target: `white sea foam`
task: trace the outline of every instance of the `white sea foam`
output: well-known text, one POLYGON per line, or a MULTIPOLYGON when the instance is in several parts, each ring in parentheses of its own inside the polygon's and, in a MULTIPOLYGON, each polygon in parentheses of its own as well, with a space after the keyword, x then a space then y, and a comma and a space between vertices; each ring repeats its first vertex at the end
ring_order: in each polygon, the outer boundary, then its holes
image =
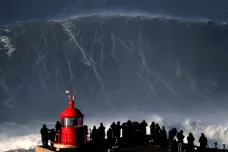
MULTIPOLYGON (((121 10, 117 11, 117 10, 113 11, 100 11, 96 13, 91 13, 76 15, 72 15, 64 18, 58 17, 54 19, 50 19, 50 21, 60 22, 69 20, 80 19, 86 17, 92 17, 95 19, 97 16, 97 19, 103 18, 107 18, 111 19, 113 17, 115 18, 120 17, 120 18, 122 17, 126 19, 132 19, 136 17, 141 19, 144 20, 144 19, 148 20, 152 19, 169 20, 175 20, 179 22, 184 22, 203 23, 207 23, 211 21, 211 20, 204 17, 186 17, 174 16, 166 14, 150 13, 141 11, 135 12, 128 12, 121 10)), ((221 25, 227 25, 227 22, 225 21, 212 21, 215 23, 221 25)))
POLYGON ((10 37, 4 36, 0 36, 0 43, 3 43, 3 47, 5 48, 0 48, 0 50, 3 49, 4 49, 8 52, 5 53, 10 57, 12 57, 13 52, 16 50, 16 49, 11 42, 12 41, 8 38, 10 37))

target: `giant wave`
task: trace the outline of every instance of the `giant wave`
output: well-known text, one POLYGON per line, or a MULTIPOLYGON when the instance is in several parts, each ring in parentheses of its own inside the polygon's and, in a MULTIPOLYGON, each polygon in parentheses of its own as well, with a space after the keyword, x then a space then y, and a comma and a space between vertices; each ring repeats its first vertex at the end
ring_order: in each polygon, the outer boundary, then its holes
POLYGON ((117 119, 125 120, 130 119, 145 119, 149 122, 154 119, 168 126, 172 124, 187 132, 192 131, 197 137, 202 131, 206 134, 211 142, 215 140, 221 143, 227 143, 226 137, 227 131, 226 125, 220 116, 226 114, 225 110, 227 87, 226 79, 228 75, 226 71, 227 63, 226 57, 228 30, 226 23, 221 23, 204 20, 188 20, 181 18, 169 17, 158 15, 140 15, 96 14, 61 20, 22 22, 0 27, 0 100, 1 124, 0 145, 6 145, 0 148, 1 151, 24 148, 29 149, 40 143, 39 129, 44 120, 54 123, 58 115, 66 105, 66 97, 63 93, 66 88, 73 87, 77 90, 76 99, 76 104, 88 118, 86 122, 90 127, 103 121, 108 124, 117 119), (194 117, 194 120, 202 120, 202 123, 191 121, 188 117, 194 117), (42 120, 40 124, 31 120, 42 120), (214 118, 207 116, 214 113, 214 118), (161 116, 154 115, 150 112, 156 113, 161 116), (4 122, 15 122, 13 123, 2 123, 4 122))

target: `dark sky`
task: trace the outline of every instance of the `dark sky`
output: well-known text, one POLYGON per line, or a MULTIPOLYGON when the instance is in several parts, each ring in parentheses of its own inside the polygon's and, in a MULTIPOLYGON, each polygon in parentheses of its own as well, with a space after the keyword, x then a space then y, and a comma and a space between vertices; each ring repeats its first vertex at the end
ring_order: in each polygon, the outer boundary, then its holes
POLYGON ((57 16, 73 14, 88 13, 104 10, 106 11, 112 9, 116 10, 131 11, 135 10, 140 11, 144 11, 154 13, 162 13, 186 17, 202 17, 215 20, 222 21, 226 21, 228 17, 228 0, 218 0, 220 1, 212 0, 164 0, 0 0, 0 23, 3 24, 29 19, 43 19, 52 18, 57 16))

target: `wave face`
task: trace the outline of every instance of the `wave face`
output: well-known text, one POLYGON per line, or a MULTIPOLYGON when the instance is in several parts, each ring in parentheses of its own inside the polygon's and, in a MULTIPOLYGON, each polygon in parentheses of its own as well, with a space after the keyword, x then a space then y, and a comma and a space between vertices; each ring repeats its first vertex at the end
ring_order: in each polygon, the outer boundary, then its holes
MULTIPOLYGON (((71 18, 58 21, 36 21, 16 23, 0 29, 0 102, 0 120, 7 122, 25 123, 29 120, 39 120, 53 122, 57 119, 60 111, 67 106, 67 99, 64 93, 65 89, 72 88, 76 89, 76 104, 88 118, 87 123, 93 125, 91 120, 102 121, 111 119, 137 119, 145 117, 151 117, 154 113, 160 115, 169 124, 179 124, 184 121, 182 125, 187 131, 195 129, 197 133, 201 131, 207 132, 210 139, 227 143, 224 132, 226 129, 224 125, 214 126, 208 125, 225 123, 221 116, 227 114, 225 107, 227 98, 227 64, 228 46, 226 42, 228 38, 228 25, 202 20, 187 20, 168 17, 157 16, 104 14, 71 18), (197 125, 185 119, 186 117, 196 120, 203 120, 204 125, 197 125), (218 128, 213 131, 213 127, 218 128)), ((24 131, 24 138, 20 135, 17 141, 28 137, 39 139, 39 135, 33 132, 39 133, 39 127, 33 131, 24 131)), ((17 138, 12 134, 6 134, 9 141, 17 138)), ((27 144, 34 146, 39 140, 31 140, 36 143, 27 144)), ((6 131, 1 131, 4 137, 6 131)), ((0 142, 5 142, 4 138, 0 142)))

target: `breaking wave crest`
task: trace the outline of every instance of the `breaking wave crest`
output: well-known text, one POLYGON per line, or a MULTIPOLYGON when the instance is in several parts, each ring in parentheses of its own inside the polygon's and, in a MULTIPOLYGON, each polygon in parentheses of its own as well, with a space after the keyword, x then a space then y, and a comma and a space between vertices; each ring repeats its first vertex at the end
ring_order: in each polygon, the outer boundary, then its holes
MULTIPOLYGON (((0 139, 0 151, 7 151, 19 149, 22 150, 30 150, 36 148, 34 147, 41 144, 39 130, 43 123, 48 123, 40 121, 40 124, 34 127, 30 126, 23 125, 10 123, 6 123, 1 125, 1 129, 4 129, 4 134, 1 130, 0 139)), ((167 131, 175 126, 178 130, 182 129, 184 132, 185 137, 186 137, 187 137, 189 132, 192 132, 196 139, 195 144, 198 145, 198 140, 201 133, 205 133, 206 137, 207 137, 209 142, 209 146, 213 147, 213 144, 215 141, 218 142, 218 146, 221 147, 223 143, 228 143, 228 138, 227 140, 228 132, 228 128, 226 124, 216 125, 204 124, 199 121, 194 121, 189 119, 185 119, 181 124, 173 124, 171 125, 167 123, 166 122, 161 116, 157 115, 151 115, 153 116, 148 116, 146 120, 149 125, 152 121, 150 120, 153 120, 158 123, 162 126, 166 126, 167 131)), ((92 128, 92 126, 99 126, 100 122, 100 119, 94 119, 90 121, 87 120, 85 123, 88 124, 89 128, 92 128)), ((109 119, 103 122, 106 128, 106 132, 112 122, 110 117, 109 119)), ((125 117, 121 119, 115 118, 112 119, 114 120, 120 120, 124 121, 129 117, 125 117)), ((50 128, 54 126, 55 125, 51 123, 46 125, 49 127, 50 128)), ((147 134, 149 134, 149 127, 147 127, 147 134)), ((184 142, 186 143, 187 142, 186 138, 185 138, 184 142)), ((104 120, 104 118, 100 118, 102 119, 104 120)))

